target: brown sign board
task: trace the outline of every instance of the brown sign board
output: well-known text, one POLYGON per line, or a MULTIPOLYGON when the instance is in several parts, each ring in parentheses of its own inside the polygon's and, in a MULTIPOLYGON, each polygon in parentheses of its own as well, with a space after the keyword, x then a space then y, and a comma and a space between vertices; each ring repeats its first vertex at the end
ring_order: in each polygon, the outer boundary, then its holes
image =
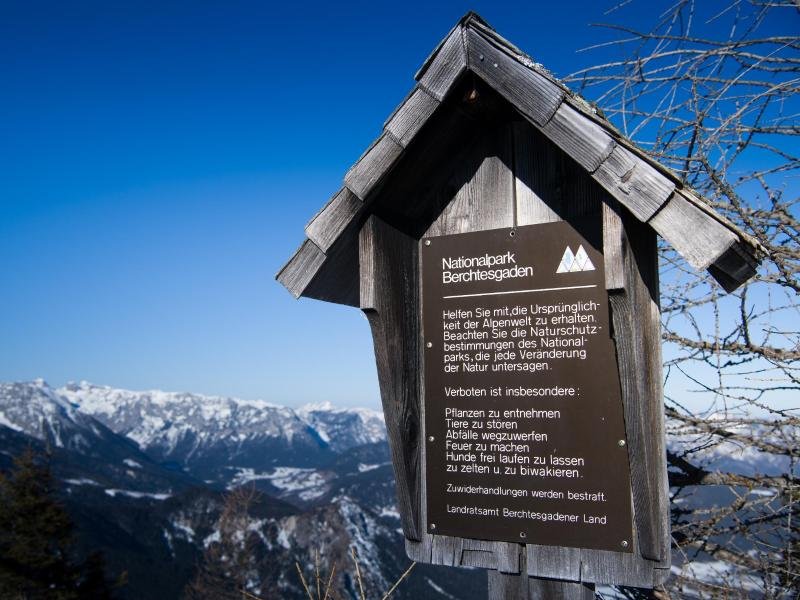
POLYGON ((618 369, 609 323, 608 297, 605 288, 600 223, 585 222, 580 228, 589 239, 569 223, 559 222, 426 238, 421 243, 423 336, 425 341, 424 372, 424 405, 426 440, 427 529, 431 533, 468 538, 625 552, 632 552, 632 515, 630 474, 618 369))

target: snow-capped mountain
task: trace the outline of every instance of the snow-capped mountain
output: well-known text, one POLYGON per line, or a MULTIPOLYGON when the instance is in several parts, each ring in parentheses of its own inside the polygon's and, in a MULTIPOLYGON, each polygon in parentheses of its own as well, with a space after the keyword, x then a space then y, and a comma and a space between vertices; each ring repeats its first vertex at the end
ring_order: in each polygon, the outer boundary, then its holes
POLYGON ((75 450, 87 450, 91 445, 90 438, 106 434, 105 427, 99 427, 96 421, 89 416, 82 414, 64 398, 60 396, 41 379, 30 383, 0 383, 0 425, 60 448, 67 448, 75 450))
POLYGON ((356 446, 384 441, 386 437, 385 421, 382 413, 374 410, 360 408, 352 409, 336 408, 329 402, 314 404, 309 404, 300 408, 297 412, 305 421, 312 425, 322 439, 327 442, 335 452, 343 452, 356 446))
POLYGON ((29 447, 49 452, 62 477, 72 486, 94 486, 106 490, 115 490, 123 494, 148 494, 167 497, 174 492, 200 483, 179 471, 165 469, 137 447, 131 440, 117 434, 91 416, 81 412, 66 399, 55 392, 42 380, 25 383, 0 383, 0 455, 4 455, 6 464, 10 457, 29 447))
MULTIPOLYGON (((48 455, 60 496, 73 519, 82 553, 103 552, 111 578, 126 572, 128 584, 117 593, 121 598, 156 599, 181 597, 208 552, 224 539, 220 528, 231 522, 226 502, 235 488, 256 494, 245 509, 233 540, 253 566, 247 588, 265 598, 307 598, 295 571, 295 561, 310 566, 319 550, 326 565, 337 564, 336 586, 343 597, 358 598, 350 547, 357 548, 366 590, 379 597, 408 565, 395 502, 394 484, 382 415, 376 411, 317 405, 295 410, 262 402, 180 393, 128 391, 82 383, 55 389, 40 381, 0 384, 0 471, 11 469, 11 459, 29 447, 48 455)), ((485 573, 461 569, 454 572, 421 565, 392 597, 458 598, 469 599, 483 596, 485 573)))
POLYGON ((82 382, 61 387, 53 393, 66 400, 81 413, 92 416, 115 432, 136 442, 142 450, 157 460, 182 465, 196 477, 228 484, 241 475, 268 466, 309 467, 333 458, 334 454, 364 443, 385 440, 385 429, 381 413, 364 409, 338 409, 317 407, 299 411, 265 402, 178 392, 124 390, 82 382))

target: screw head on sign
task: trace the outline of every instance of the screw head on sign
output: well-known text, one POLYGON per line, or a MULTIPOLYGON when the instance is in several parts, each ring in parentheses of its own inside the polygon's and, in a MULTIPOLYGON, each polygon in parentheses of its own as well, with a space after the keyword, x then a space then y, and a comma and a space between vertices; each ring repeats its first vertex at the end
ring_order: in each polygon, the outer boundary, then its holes
POLYGON ((526 533, 524 532, 520 532, 520 538, 524 539, 525 537, 526 539, 526 533))
POLYGON ((428 437, 428 441, 431 442, 435 441, 435 437, 431 435, 431 436, 428 437))
POLYGON ((430 246, 431 245, 431 241, 429 240, 425 240, 425 244, 426 246, 430 246))
POLYGON ((433 345, 432 342, 427 342, 426 345, 427 348, 432 348, 433 345))
POLYGON ((629 544, 630 543, 626 540, 624 540, 621 542, 621 546, 624 548, 627 548, 629 544))
POLYGON ((618 442, 618 446, 623 447, 627 444, 626 443, 625 440, 621 439, 618 442))
POLYGON ((435 530, 436 528, 436 524, 431 522, 430 527, 431 530, 435 530))

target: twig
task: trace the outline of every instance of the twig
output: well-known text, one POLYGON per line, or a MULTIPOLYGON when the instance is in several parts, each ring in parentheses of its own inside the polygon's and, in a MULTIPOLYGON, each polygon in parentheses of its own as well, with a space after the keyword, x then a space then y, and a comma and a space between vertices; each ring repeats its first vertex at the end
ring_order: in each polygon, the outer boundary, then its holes
POLYGON ((296 568, 301 580, 301 582, 308 596, 309 600, 314 600, 314 599, 309 589, 301 570, 300 566, 298 562, 296 562, 296 568))
POLYGON ((400 577, 395 583, 388 591, 383 597, 382 600, 387 600, 394 591, 398 586, 409 574, 416 564, 416 562, 412 562, 412 563, 409 567, 400 577))
POLYGON ((332 568, 330 574, 326 588, 325 593, 323 600, 327 600, 328 599, 331 586, 334 575, 336 568, 336 564, 334 563, 332 568))
POLYGON ((315 548, 315 569, 317 589, 317 599, 319 600, 321 597, 320 583, 319 564, 319 550, 315 548))
POLYGON ((355 545, 351 549, 351 553, 355 564, 356 572, 356 577, 358 582, 361 600, 366 600, 363 588, 362 582, 362 578, 357 558, 356 554, 355 545))

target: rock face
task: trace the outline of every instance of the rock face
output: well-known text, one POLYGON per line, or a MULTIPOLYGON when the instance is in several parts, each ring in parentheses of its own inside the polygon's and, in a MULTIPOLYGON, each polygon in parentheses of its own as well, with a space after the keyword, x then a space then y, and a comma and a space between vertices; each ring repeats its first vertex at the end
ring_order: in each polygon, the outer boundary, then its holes
MULTIPOLYGON (((342 597, 359 598, 350 548, 356 548, 367 597, 381 597, 410 563, 404 553, 382 413, 365 409, 337 409, 325 403, 294 410, 265 402, 157 391, 137 392, 81 383, 54 390, 42 381, 0 384, 0 470, 8 469, 14 456, 29 447, 49 453, 62 497, 76 524, 79 545, 85 553, 99 549, 105 554, 110 576, 128 572, 128 584, 121 592, 121 597, 141 599, 179 598, 202 564, 219 549, 239 553, 247 565, 246 589, 262 598, 307 598, 295 570, 295 560, 305 566, 309 577, 317 551, 324 569, 338 565, 334 582, 342 597), (234 490, 253 490, 251 499, 237 517, 235 531, 225 547, 234 490)), ((479 571, 436 568, 419 565, 393 598, 476 598, 485 596, 485 575, 479 571)))

